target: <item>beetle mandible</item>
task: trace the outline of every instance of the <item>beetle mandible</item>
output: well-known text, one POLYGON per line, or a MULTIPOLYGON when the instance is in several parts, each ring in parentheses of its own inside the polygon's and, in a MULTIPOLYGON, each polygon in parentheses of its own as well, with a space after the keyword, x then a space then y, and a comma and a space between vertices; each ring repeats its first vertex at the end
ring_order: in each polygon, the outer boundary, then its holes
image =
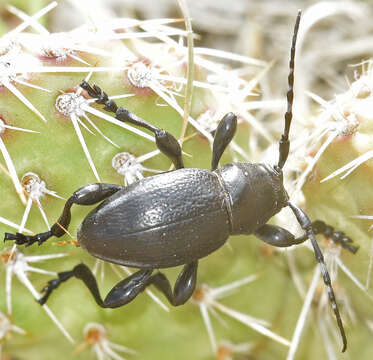
MULTIPOLYGON (((113 113, 118 120, 131 123, 147 129, 154 133, 158 149, 171 159, 176 169, 140 180, 126 187, 112 184, 96 183, 83 186, 68 199, 61 215, 50 231, 30 236, 6 233, 4 239, 28 246, 36 242, 40 245, 53 236, 62 237, 70 224, 72 204, 91 205, 102 202, 86 216, 78 230, 77 239, 81 247, 97 258, 113 263, 140 268, 135 273, 116 284, 103 301, 94 275, 86 265, 80 263, 70 271, 58 273, 58 278, 51 280, 41 291, 45 294, 38 302, 44 304, 52 292, 62 283, 73 277, 80 279, 90 291, 98 305, 105 308, 115 308, 129 303, 148 286, 153 284, 164 294, 172 305, 177 306, 185 303, 192 295, 196 285, 198 260, 220 248, 227 240, 229 235, 254 234, 263 241, 277 247, 287 247, 298 244, 310 239, 317 260, 320 264, 324 281, 343 341, 343 351, 347 350, 347 341, 328 271, 321 251, 315 238, 315 233, 323 233, 339 237, 342 244, 352 240, 320 221, 312 223, 304 211, 290 201, 283 184, 283 168, 289 153, 289 134, 292 117, 295 48, 301 14, 299 10, 293 32, 289 66, 287 101, 284 130, 279 145, 279 159, 277 165, 255 164, 244 162, 233 162, 218 168, 220 158, 235 134, 237 119, 233 113, 226 114, 220 122, 214 136, 211 171, 193 168, 184 168, 181 148, 177 140, 169 133, 152 125, 123 107, 119 107, 96 85, 91 86, 84 80, 80 86, 106 110, 113 113), (286 206, 290 207, 305 234, 297 238, 287 230, 278 226, 266 224, 268 220, 286 206), (154 270, 184 265, 174 286, 173 290, 166 276, 161 271, 153 274, 154 270)), ((358 249, 351 246, 353 253, 358 249)))

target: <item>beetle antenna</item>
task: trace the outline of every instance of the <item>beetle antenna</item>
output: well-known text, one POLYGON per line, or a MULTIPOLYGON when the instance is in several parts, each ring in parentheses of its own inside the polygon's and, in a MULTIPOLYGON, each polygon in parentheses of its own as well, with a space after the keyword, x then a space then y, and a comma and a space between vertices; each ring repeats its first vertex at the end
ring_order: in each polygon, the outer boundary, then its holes
POLYGON ((295 24, 294 29, 292 41, 290 57, 289 66, 290 69, 288 77, 287 105, 287 110, 285 114, 285 124, 284 131, 281 137, 279 144, 279 156, 278 167, 282 169, 287 159, 289 153, 289 149, 290 143, 288 138, 289 134, 292 117, 292 110, 294 93, 293 89, 294 81, 294 75, 295 53, 296 43, 299 26, 301 15, 301 11, 299 9, 295 24))

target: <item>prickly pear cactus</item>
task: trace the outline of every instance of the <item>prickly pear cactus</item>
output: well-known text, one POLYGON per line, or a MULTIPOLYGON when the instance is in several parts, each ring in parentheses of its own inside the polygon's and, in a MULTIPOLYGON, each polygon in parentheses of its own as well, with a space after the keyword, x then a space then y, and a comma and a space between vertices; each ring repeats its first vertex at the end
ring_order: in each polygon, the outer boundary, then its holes
MULTIPOLYGON (((230 110, 238 114, 240 122, 235 140, 220 162, 258 160, 262 148, 277 142, 278 134, 272 134, 246 110, 260 79, 266 70, 266 63, 247 58, 238 59, 253 68, 254 79, 244 79, 216 58, 203 57, 203 48, 194 57, 194 88, 188 126, 183 136, 184 103, 189 101, 186 86, 188 79, 188 48, 176 39, 188 36, 169 20, 138 21, 134 19, 114 19, 99 23, 89 22, 67 33, 51 33, 37 21, 57 4, 52 3, 33 17, 12 9, 22 20, 21 27, 4 33, 0 43, 0 234, 20 232, 29 234, 47 231, 60 215, 67 198, 80 187, 93 182, 115 183, 127 185, 144 177, 170 168, 170 161, 157 151, 152 133, 119 122, 91 99, 79 85, 84 80, 97 84, 121 106, 126 107, 152 124, 184 139, 183 147, 185 167, 210 168, 212 133, 221 117, 230 110)), ((75 206, 72 210, 72 221, 67 234, 59 239, 53 238, 41 246, 15 247, 7 243, 2 245, 0 263, 0 346, 3 359, 63 359, 68 358, 91 359, 219 359, 289 359, 339 358, 341 345, 339 335, 312 252, 302 246, 282 253, 265 246, 253 237, 236 237, 214 254, 200 261, 197 288, 190 302, 179 308, 171 308, 163 296, 152 287, 126 306, 118 309, 100 309, 79 280, 72 280, 60 286, 43 307, 38 304, 41 289, 59 272, 69 270, 82 261, 96 273, 101 294, 105 296, 115 284, 134 270, 103 263, 76 247, 76 229, 91 208, 75 206), (308 317, 303 321, 301 307, 309 303, 308 317)), ((351 99, 342 99, 342 95, 335 102, 343 101, 347 128, 336 127, 324 132, 316 125, 307 129, 319 142, 298 148, 294 155, 294 168, 289 162, 289 175, 306 168, 317 155, 323 141, 334 131, 330 144, 296 185, 289 182, 289 191, 314 219, 320 218, 345 232, 362 247, 355 256, 331 241, 322 242, 348 336, 350 358, 368 359, 372 350, 368 340, 372 326, 371 293, 355 288, 366 279, 369 266, 367 224, 349 216, 369 213, 369 167, 356 169, 354 181, 335 179, 320 185, 319 181, 344 164, 369 150, 369 114, 362 114, 351 99), (342 266, 349 266, 359 282, 349 280, 342 266)), ((371 87, 353 92, 355 101, 368 107, 371 87)), ((164 270, 173 284, 180 272, 178 268, 164 270)), ((295 219, 286 211, 277 221, 291 225, 295 219)))

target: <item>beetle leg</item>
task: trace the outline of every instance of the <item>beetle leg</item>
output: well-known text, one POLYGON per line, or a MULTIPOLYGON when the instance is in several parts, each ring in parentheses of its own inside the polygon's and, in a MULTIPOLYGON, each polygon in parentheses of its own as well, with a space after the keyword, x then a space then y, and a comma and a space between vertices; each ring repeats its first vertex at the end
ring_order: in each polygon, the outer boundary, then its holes
POLYGON ((230 112, 225 115, 219 123, 214 135, 213 150, 211 170, 212 171, 216 170, 221 157, 226 148, 233 138, 236 131, 237 125, 237 119, 236 115, 230 112))
POLYGON ((195 289, 196 285, 197 275, 198 261, 197 261, 184 265, 184 267, 177 278, 173 292, 169 281, 164 274, 160 272, 150 277, 148 281, 148 285, 152 284, 156 286, 158 290, 162 292, 173 306, 178 306, 184 304, 192 295, 195 289))
POLYGON ((307 236, 311 241, 314 251, 316 259, 319 262, 325 286, 327 287, 329 299, 333 309, 337 322, 342 337, 343 345, 342 352, 346 351, 347 345, 347 341, 342 321, 336 301, 330 278, 324 259, 324 257, 319 247, 314 234, 311 221, 302 209, 295 205, 289 202, 288 204, 296 217, 298 222, 301 226, 306 232, 307 236))
POLYGON ((70 223, 71 217, 71 208, 73 204, 82 205, 93 205, 105 199, 123 188, 122 186, 109 184, 94 183, 85 186, 74 192, 72 196, 66 201, 63 211, 57 222, 52 226, 51 230, 46 232, 37 234, 33 236, 24 235, 20 233, 13 234, 5 233, 4 241, 12 240, 18 245, 24 245, 29 246, 36 242, 40 245, 51 237, 54 236, 59 237, 63 236, 70 223))
POLYGON ((91 293, 98 305, 104 308, 114 308, 122 306, 130 302, 141 292, 145 289, 148 284, 147 282, 152 273, 153 269, 147 269, 141 270, 135 273, 123 280, 113 287, 104 300, 102 300, 97 284, 97 282, 91 270, 85 264, 76 265, 73 270, 59 273, 57 279, 50 280, 46 286, 42 290, 44 296, 37 301, 42 305, 45 304, 52 292, 62 283, 73 277, 82 280, 91 293))
MULTIPOLYGON (((358 251, 359 248, 360 247, 352 244, 353 240, 349 237, 343 232, 339 231, 335 231, 333 227, 327 224, 321 220, 317 220, 312 223, 312 229, 315 235, 318 234, 322 234, 326 237, 330 239, 335 243, 338 244, 343 248, 354 254, 358 251)), ((303 242, 309 238, 307 233, 294 240, 296 241, 303 242)))
MULTIPOLYGON (((274 225, 266 224, 256 230, 254 234, 260 239, 265 242, 273 246, 280 247, 287 247, 298 244, 302 243, 309 238, 307 233, 299 237, 295 238, 295 236, 285 229, 274 225)), ((334 231, 333 227, 320 220, 315 220, 317 221, 312 222, 312 229, 314 234, 322 234, 337 244, 338 244, 352 253, 355 254, 359 248, 359 247, 352 244, 353 240, 342 232, 338 231, 334 231)))
POLYGON ((265 224, 254 232, 255 236, 256 236, 261 240, 273 246, 280 247, 288 247, 292 245, 299 244, 305 241, 309 237, 303 238, 295 238, 295 236, 287 230, 281 227, 269 224, 265 224))
POLYGON ((164 154, 171 159, 177 170, 184 167, 181 148, 175 137, 166 131, 158 128, 147 122, 143 119, 127 109, 122 107, 118 107, 114 101, 108 98, 108 96, 101 88, 94 84, 92 87, 84 80, 80 85, 92 98, 97 98, 96 103, 105 105, 104 110, 111 112, 115 114, 115 118, 123 122, 127 122, 142 127, 151 131, 154 133, 158 149, 164 154))

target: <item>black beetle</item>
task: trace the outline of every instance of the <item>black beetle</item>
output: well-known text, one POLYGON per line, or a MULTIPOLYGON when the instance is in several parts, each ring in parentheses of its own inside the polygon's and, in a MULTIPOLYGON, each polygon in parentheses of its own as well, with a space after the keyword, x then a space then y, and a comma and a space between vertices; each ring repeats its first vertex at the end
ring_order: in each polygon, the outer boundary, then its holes
MULTIPOLYGON (((198 260, 213 252, 223 245, 231 234, 254 234, 263 241, 277 247, 288 247, 310 239, 317 260, 320 264, 324 280, 343 341, 342 351, 346 351, 347 341, 324 258, 315 238, 315 233, 324 233, 343 244, 351 242, 348 237, 319 221, 313 224, 300 208, 290 202, 284 186, 282 169, 287 159, 289 151, 289 133, 292 115, 295 47, 301 13, 299 12, 296 21, 292 41, 289 68, 287 100, 288 106, 285 116, 285 128, 279 144, 279 160, 277 165, 254 164, 245 162, 228 164, 218 169, 219 159, 235 134, 237 119, 233 113, 226 114, 220 122, 214 135, 212 165, 211 171, 200 169, 184 169, 181 149, 177 140, 170 134, 153 126, 126 109, 118 106, 95 84, 92 88, 85 80, 80 85, 99 104, 105 104, 104 109, 115 114, 116 119, 143 127, 153 132, 159 149, 172 160, 177 170, 145 178, 126 187, 117 185, 96 183, 84 186, 75 192, 67 201, 61 216, 49 231, 32 236, 6 233, 4 240, 13 240, 18 245, 30 245, 36 242, 40 245, 52 236, 62 237, 70 224, 72 204, 91 205, 104 201, 84 219, 78 230, 77 239, 81 247, 96 257, 112 263, 140 268, 137 272, 117 284, 102 301, 95 277, 86 265, 80 264, 70 271, 59 273, 57 279, 50 280, 43 290, 44 296, 38 301, 43 305, 54 289, 71 277, 82 279, 100 307, 113 308, 127 304, 148 286, 154 284, 174 306, 184 304, 192 295, 196 284, 198 260), (268 220, 286 206, 290 207, 305 232, 303 236, 297 238, 288 231, 278 226, 266 224, 268 220), (179 266, 184 265, 173 289, 163 273, 152 274, 155 269, 179 266)), ((350 245, 350 251, 354 252, 358 249, 350 245)))

